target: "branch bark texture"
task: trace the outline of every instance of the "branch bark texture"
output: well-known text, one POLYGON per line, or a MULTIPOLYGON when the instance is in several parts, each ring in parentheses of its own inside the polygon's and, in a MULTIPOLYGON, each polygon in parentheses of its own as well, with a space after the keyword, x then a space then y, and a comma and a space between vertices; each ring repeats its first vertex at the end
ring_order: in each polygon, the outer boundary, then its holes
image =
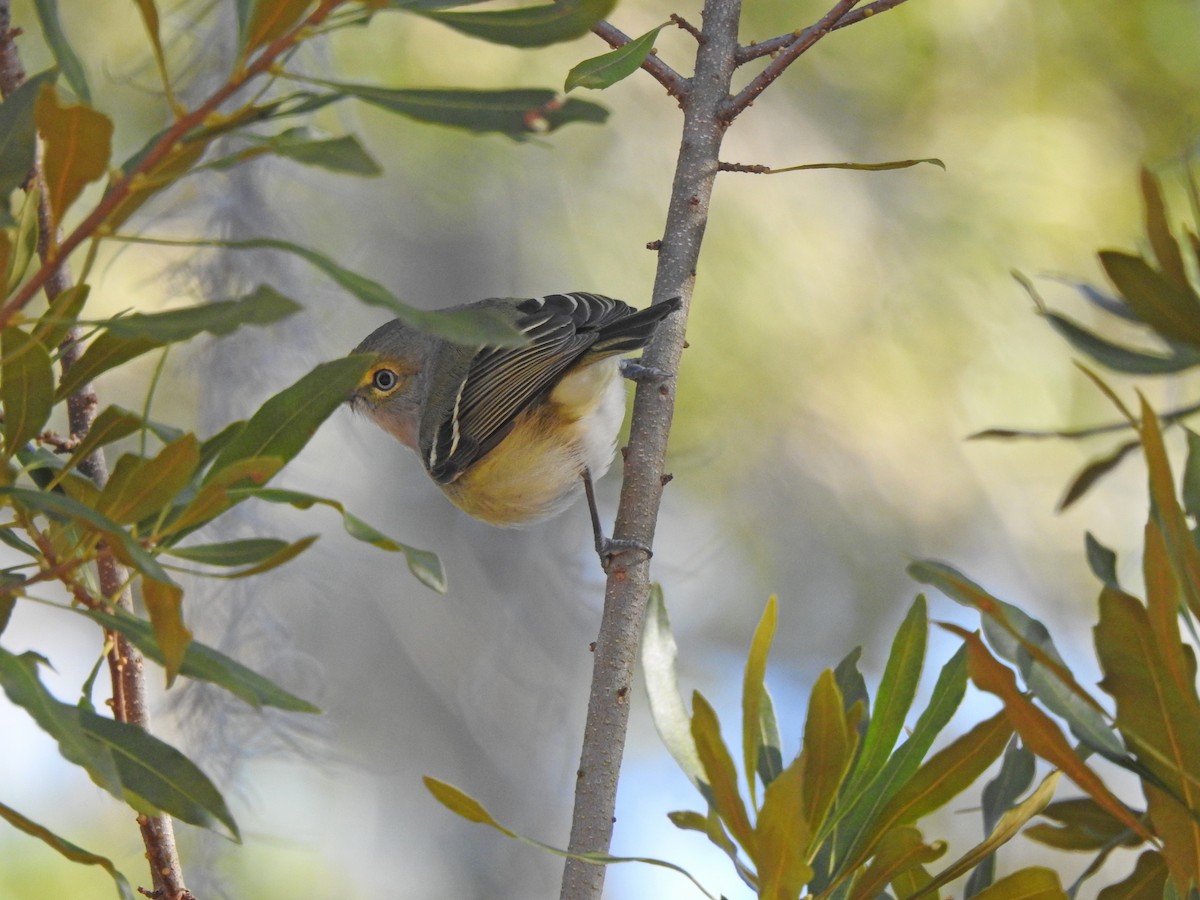
MULTIPOLYGON (((681 312, 667 319, 642 357, 647 365, 677 374, 683 350, 686 321, 726 123, 719 112, 729 95, 736 55, 741 0, 706 0, 694 74, 683 102, 683 133, 659 257, 653 296, 656 303, 678 295, 684 299, 681 312)), ((595 648, 594 671, 576 789, 574 814, 569 847, 572 852, 607 851, 611 840, 617 785, 624 746, 637 652, 650 588, 648 560, 626 568, 614 567, 608 576, 601 628, 595 648)), ((631 434, 624 465, 624 482, 613 536, 652 546, 663 486, 665 451, 674 409, 675 379, 659 384, 641 384, 636 393, 631 434)), ((569 858, 564 869, 560 900, 599 900, 606 869, 569 858)))
MULTIPOLYGON (((115 719, 150 730, 150 723, 143 655, 120 634, 110 632, 107 637, 111 644, 107 657, 112 686, 112 707, 115 719)), ((155 896, 167 900, 189 900, 192 896, 185 887, 171 817, 139 815, 137 819, 150 867, 155 896)), ((26 75, 11 26, 10 0, 0 0, 0 93, 6 98, 25 81, 26 75)), ((128 572, 109 551, 102 549, 97 563, 98 579, 104 599, 132 613, 133 601, 128 584, 128 572)), ((73 438, 80 439, 90 431, 98 411, 99 401, 92 383, 88 382, 67 398, 69 428, 73 438)), ((44 267, 51 264, 51 249, 61 237, 51 216, 47 192, 42 190, 39 200, 38 252, 44 267)), ((71 274, 62 262, 47 269, 43 288, 50 302, 72 286, 71 274)), ((102 450, 97 450, 79 462, 78 469, 102 489, 108 481, 107 463, 102 450)), ((65 339, 59 361, 64 375, 81 355, 80 328, 71 328, 65 339)), ((30 181, 37 184, 41 179, 40 145, 30 181)))

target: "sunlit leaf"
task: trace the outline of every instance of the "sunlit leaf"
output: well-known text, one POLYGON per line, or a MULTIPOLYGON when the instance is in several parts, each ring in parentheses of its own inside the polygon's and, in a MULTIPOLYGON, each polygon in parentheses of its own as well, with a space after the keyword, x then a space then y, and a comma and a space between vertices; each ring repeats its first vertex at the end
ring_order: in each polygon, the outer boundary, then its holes
MULTIPOLYGON (((186 677, 211 683, 223 688, 256 708, 268 706, 294 712, 319 713, 319 709, 310 703, 282 689, 269 680, 211 647, 192 641, 186 648, 179 672, 186 677)), ((155 638, 150 623, 118 608, 111 613, 91 609, 83 613, 108 629, 120 633, 150 659, 163 665, 165 657, 155 638)))
POLYGON ((245 325, 269 325, 288 317, 302 308, 299 304, 266 285, 259 285, 250 293, 238 299, 215 301, 197 306, 151 314, 136 313, 109 320, 103 324, 111 334, 130 340, 140 338, 153 340, 161 344, 188 340, 203 332, 219 335, 226 335, 245 325))
POLYGON ((819 829, 837 797, 853 758, 857 735, 852 733, 848 727, 842 698, 835 681, 832 670, 826 669, 817 677, 810 695, 803 739, 803 773, 804 819, 813 829, 819 829))
POLYGON ((1068 742, 1057 724, 1021 692, 1011 671, 996 661, 988 652, 978 635, 969 633, 956 626, 942 625, 965 640, 969 660, 971 679, 980 689, 997 695, 1004 704, 1006 714, 1025 744, 1031 751, 1060 769, 1077 785, 1113 814, 1143 836, 1148 836, 1146 829, 1120 800, 1114 796, 1107 786, 1085 763, 1068 742))
POLYGON ((765 687, 764 683, 767 659, 777 623, 777 602, 775 596, 770 596, 753 636, 744 672, 742 702, 742 731, 744 772, 747 780, 751 807, 757 808, 757 782, 755 776, 764 743, 764 737, 761 727, 761 717, 765 687))
POLYGON ((813 869, 808 865, 807 858, 813 835, 812 827, 804 812, 806 790, 803 758, 797 757, 780 775, 765 787, 762 808, 755 827, 754 860, 759 881, 759 897, 763 900, 794 900, 813 877, 813 869))
POLYGON ((1177 283, 1184 286, 1188 284, 1186 269, 1179 246, 1171 232, 1165 204, 1158 181, 1144 166, 1140 172, 1140 183, 1145 209, 1145 217, 1147 236, 1159 266, 1165 274, 1177 283))
POLYGON ((1042 867, 1028 867, 1006 876, 975 896, 972 900, 1068 900, 1068 894, 1063 890, 1057 873, 1050 869, 1042 867))
MULTIPOLYGON (((981 800, 985 834, 990 834, 997 828, 1002 816, 1018 804, 1018 798, 1031 786, 1035 768, 1035 757, 1014 738, 1009 743, 1003 756, 1000 771, 984 788, 981 800)), ((965 893, 969 897, 991 884, 994 876, 995 853, 989 853, 977 864, 968 881, 965 893)))
POLYGON ((562 2, 516 9, 480 12, 449 12, 438 10, 412 10, 470 36, 496 43, 517 47, 538 47, 575 39, 589 33, 594 26, 609 15, 616 4, 616 0, 564 0, 562 2))
POLYGON ((14 326, 0 332, 0 401, 3 405, 4 458, 6 459, 39 434, 49 418, 53 407, 54 377, 49 353, 40 342, 14 326))
POLYGON ((99 498, 97 510, 119 524, 131 524, 159 510, 173 500, 189 483, 199 464, 199 442, 194 434, 186 434, 177 441, 164 447, 157 456, 148 459, 128 454, 119 459, 99 498))
POLYGON ((349 535, 386 551, 403 553, 411 573, 426 586, 440 593, 444 593, 447 586, 445 573, 437 554, 408 546, 392 539, 347 511, 339 501, 291 490, 267 488, 239 488, 229 492, 236 501, 250 497, 270 502, 288 504, 304 510, 318 504, 328 506, 341 513, 345 530, 349 535))
POLYGON ((28 79, 0 103, 0 195, 7 198, 12 191, 25 182, 33 166, 35 149, 36 129, 34 114, 35 103, 43 85, 53 83, 58 74, 58 69, 49 69, 28 79))
POLYGON ((1096 900, 1162 900, 1167 882, 1168 870, 1160 852, 1147 850, 1139 856, 1133 872, 1121 882, 1108 886, 1099 892, 1096 900))
POLYGON ((142 580, 142 598, 152 625, 156 641, 162 653, 164 669, 168 688, 173 684, 180 671, 186 650, 192 639, 192 632, 185 626, 182 615, 183 590, 176 584, 147 578, 142 580))
POLYGON ((1110 279, 1140 319, 1168 340, 1200 346, 1200 300, 1191 289, 1172 280, 1148 264, 1143 258, 1116 251, 1100 251, 1100 261, 1110 279))
POLYGON ((43 826, 29 819, 10 807, 0 803, 0 817, 15 828, 42 841, 68 860, 85 865, 98 865, 110 874, 113 880, 119 897, 123 900, 134 900, 134 893, 129 883, 108 858, 92 853, 65 839, 43 826))
POLYGON ((213 829, 220 823, 235 840, 240 839, 237 826, 218 790, 198 767, 177 750, 139 727, 100 716, 80 709, 80 722, 87 733, 109 749, 116 762, 129 802, 139 809, 159 810, 190 824, 213 829))
POLYGON ((534 88, 514 89, 393 89, 364 85, 327 82, 326 86, 367 103, 421 122, 465 129, 481 133, 496 132, 520 139, 553 131, 572 122, 602 124, 608 118, 608 111, 599 105, 574 98, 564 99, 554 91, 534 88))
POLYGON ((31 262, 36 256, 39 227, 38 222, 38 215, 40 188, 36 185, 27 192, 19 212, 16 237, 10 251, 6 279, 6 293, 14 288, 23 278, 31 262))
POLYGON ((737 789, 737 776, 732 757, 721 736, 719 721, 715 712, 699 692, 693 692, 691 732, 704 772, 709 791, 708 798, 735 840, 754 858, 756 854, 753 829, 750 823, 744 803, 737 789))
POLYGON ((610 52, 582 61, 571 69, 566 78, 564 90, 568 92, 577 87, 593 89, 605 89, 637 71, 654 48, 654 43, 664 25, 659 25, 637 38, 610 52))
POLYGON ((109 118, 89 107, 81 105, 60 106, 53 84, 44 84, 35 103, 35 121, 45 144, 43 178, 54 221, 61 224, 63 214, 79 195, 86 184, 106 174, 110 157, 113 125, 109 118))
POLYGON ((122 785, 116 762, 108 750, 91 739, 80 720, 78 708, 60 702, 47 690, 38 678, 37 664, 46 661, 32 653, 14 655, 0 647, 0 685, 11 702, 25 711, 39 727, 55 740, 63 757, 84 769, 93 782, 120 800, 123 796, 122 785))
POLYGON ((691 731, 691 722, 678 687, 676 666, 677 648, 672 632, 660 585, 654 584, 651 589, 641 645, 641 660, 652 720, 663 744, 687 777, 699 788, 707 782, 691 731))
POLYGON ((99 375, 134 359, 150 351, 161 347, 163 343, 145 337, 125 338, 106 332, 95 338, 80 357, 62 377, 55 399, 62 400, 99 375))
POLYGON ((51 349, 59 346, 78 317, 90 292, 90 286, 86 284, 77 284, 63 291, 55 298, 39 321, 32 334, 47 347, 51 349))
POLYGON ((283 460, 273 457, 252 457, 229 465, 220 473, 203 484, 192 499, 175 507, 164 524, 156 533, 161 538, 168 538, 170 543, 176 542, 198 528, 211 521, 231 507, 240 498, 231 496, 230 485, 265 484, 283 467, 283 460))

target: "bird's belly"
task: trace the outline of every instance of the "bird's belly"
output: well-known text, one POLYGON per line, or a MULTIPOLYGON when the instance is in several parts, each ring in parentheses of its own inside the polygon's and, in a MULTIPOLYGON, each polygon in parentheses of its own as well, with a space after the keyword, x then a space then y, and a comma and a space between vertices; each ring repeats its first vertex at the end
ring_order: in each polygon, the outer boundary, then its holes
POLYGON ((557 385, 547 400, 524 412, 508 436, 454 481, 440 486, 450 499, 464 511, 491 524, 501 526, 517 526, 535 523, 561 512, 574 499, 581 485, 581 473, 586 467, 596 480, 605 473, 611 464, 624 415, 626 396, 616 360, 609 358, 570 374, 557 385))

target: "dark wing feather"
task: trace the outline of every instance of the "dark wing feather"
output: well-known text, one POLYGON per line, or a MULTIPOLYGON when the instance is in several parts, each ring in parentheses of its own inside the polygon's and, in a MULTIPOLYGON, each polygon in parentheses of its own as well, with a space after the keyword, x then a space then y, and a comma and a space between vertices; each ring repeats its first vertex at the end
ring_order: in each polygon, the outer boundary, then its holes
POLYGON ((568 370, 600 339, 605 328, 636 312, 624 302, 594 294, 574 293, 549 295, 524 301, 516 307, 520 315, 515 324, 531 339, 529 344, 516 348, 483 348, 475 355, 449 409, 438 423, 424 458, 431 477, 444 484, 452 481, 506 437, 520 413, 546 396, 568 370))

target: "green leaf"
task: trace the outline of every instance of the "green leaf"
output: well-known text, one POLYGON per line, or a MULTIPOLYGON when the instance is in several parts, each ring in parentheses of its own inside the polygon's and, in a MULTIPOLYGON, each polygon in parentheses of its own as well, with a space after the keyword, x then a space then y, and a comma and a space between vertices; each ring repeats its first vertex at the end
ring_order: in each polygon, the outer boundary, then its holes
POLYGON ((264 488, 240 488, 228 492, 237 500, 253 497, 269 502, 288 504, 304 510, 318 504, 330 507, 342 514, 344 528, 349 535, 386 551, 403 553, 410 571, 419 581, 438 593, 444 593, 447 586, 445 574, 439 558, 434 553, 414 548, 391 539, 347 511, 339 501, 291 490, 264 488))
POLYGON ((34 117, 34 105, 43 84, 53 83, 58 74, 58 69, 50 69, 31 77, 8 96, 0 105, 0 196, 7 198, 12 191, 24 183, 33 166, 35 150, 36 128, 34 117))
POLYGON ((1114 251, 1100 251, 1100 261, 1110 279, 1139 318, 1167 340, 1200 346, 1200 298, 1187 286, 1178 284, 1151 266, 1140 257, 1114 251))
POLYGON ((126 453, 119 459, 98 500, 97 511, 120 524, 134 523, 158 511, 175 499, 189 483, 199 464, 199 442, 195 435, 190 433, 163 448, 157 456, 148 459, 126 453))
POLYGON ((563 0, 563 2, 524 8, 482 12, 448 12, 436 10, 412 10, 426 17, 473 37, 513 47, 539 47, 575 39, 589 33, 594 26, 609 15, 616 4, 616 0, 563 0))
POLYGON ((188 340, 203 332, 219 335, 228 335, 244 325, 269 325, 288 317, 302 308, 299 304, 266 285, 260 285, 242 298, 212 302, 197 306, 151 314, 136 313, 112 319, 102 323, 108 332, 125 340, 148 339, 159 345, 188 340))
POLYGON ((1114 588, 1120 588, 1117 576, 1117 554, 1109 548, 1103 545, 1089 532, 1085 532, 1085 550, 1089 568, 1096 577, 1104 584, 1114 588))
POLYGON ((1056 508, 1058 512, 1064 511, 1085 495, 1088 490, 1104 476, 1114 469, 1126 456, 1140 447, 1137 439, 1124 442, 1104 456, 1089 461, 1072 480, 1056 508))
POLYGON ((765 690, 764 683, 767 659, 777 623, 777 600, 772 595, 768 600, 753 637, 743 677, 742 713, 743 764, 749 792, 750 806, 757 808, 757 784, 755 776, 766 739, 762 727, 763 697, 765 690))
MULTIPOLYGON (((1010 742, 1005 751, 999 772, 984 788, 982 795, 982 810, 985 834, 991 833, 998 825, 1003 815, 1018 804, 1018 798, 1030 787, 1034 775, 1035 757, 1014 738, 1010 742)), ((971 896, 991 884, 994 877, 995 854, 989 854, 977 864, 968 881, 965 894, 971 896)))
POLYGON ((162 653, 167 686, 171 686, 180 672, 185 654, 193 636, 191 631, 185 626, 182 615, 183 590, 176 584, 145 578, 142 582, 142 599, 150 619, 157 643, 162 653))
POLYGON ((62 494, 10 487, 0 487, 0 498, 54 518, 73 521, 98 534, 108 541, 113 551, 124 562, 153 579, 167 583, 171 582, 170 578, 154 558, 119 525, 82 503, 62 494))
POLYGON ((370 360, 360 356, 333 360, 319 365, 292 385, 268 399, 218 455, 205 479, 207 483, 233 463, 255 457, 275 457, 287 463, 304 448, 319 426, 351 396, 370 364, 370 360))
POLYGON ((553 131, 567 124, 584 123, 602 124, 608 118, 608 111, 599 105, 574 98, 562 100, 555 91, 534 88, 486 90, 464 89, 394 89, 342 83, 323 82, 327 87, 375 106, 421 122, 465 129, 482 133, 497 132, 518 139, 553 131))
POLYGON ((267 457, 246 459, 232 464, 201 487, 191 499, 174 507, 163 526, 155 532, 160 539, 168 538, 167 544, 176 542, 223 513, 233 505, 235 500, 230 493, 230 485, 249 483, 264 484, 279 471, 283 464, 279 458, 267 457))
POLYGON ((753 828, 750 823, 744 803, 737 790, 737 776, 731 755, 722 738, 716 713, 699 692, 693 692, 691 732, 709 790, 705 795, 734 838, 747 852, 752 859, 757 857, 753 828))
POLYGON ((71 470, 83 459, 99 448, 135 433, 141 428, 142 420, 140 416, 116 406, 108 406, 96 418, 91 427, 64 465, 64 469, 71 470))
POLYGON ((90 286, 86 284, 77 284, 63 291, 55 298, 39 321, 32 334, 48 348, 58 347, 76 321, 90 293, 90 286))
POLYGON ((128 802, 141 811, 161 811, 190 824, 215 830, 220 823, 234 840, 240 840, 237 826, 218 790, 198 767, 177 750, 139 727, 103 717, 81 709, 79 713, 81 725, 87 733, 108 748, 116 762, 128 802))
POLYGON ((270 558, 289 546, 287 541, 274 538, 252 538, 240 540, 187 547, 176 547, 166 551, 169 555, 201 564, 224 567, 235 567, 255 564, 270 558))
POLYGON ((585 60, 571 69, 566 79, 564 89, 567 93, 577 87, 593 89, 605 89, 637 71, 654 48, 654 43, 665 23, 652 29, 641 36, 610 52, 585 60))
POLYGON ((1139 174, 1145 209, 1146 231, 1157 262, 1164 273, 1178 284, 1186 287, 1188 283, 1186 269, 1179 246, 1171 232, 1164 201, 1158 181, 1144 166, 1139 174))
POLYGON ((56 400, 62 400, 99 375, 164 345, 160 342, 144 337, 126 339, 105 331, 95 338, 80 357, 64 375, 56 393, 56 400))
POLYGON ((55 740, 63 757, 86 771, 93 782, 119 799, 123 798, 122 783, 115 760, 106 748, 93 741, 82 725, 77 708, 60 702, 45 688, 38 678, 37 664, 46 661, 32 652, 16 656, 0 647, 0 685, 11 702, 25 710, 39 727, 55 740))
MULTIPOLYGON (((186 677, 214 684, 228 691, 256 708, 271 707, 293 712, 320 713, 319 709, 310 703, 282 689, 269 680, 211 647, 193 641, 187 646, 179 672, 186 677)), ((113 613, 91 610, 81 612, 107 629, 120 633, 138 648, 149 659, 162 664, 165 657, 155 638, 151 624, 118 608, 113 613)))
POLYGON ((304 165, 320 167, 334 172, 371 177, 382 174, 382 169, 376 161, 364 148, 356 137, 348 135, 325 139, 313 139, 306 128, 295 128, 267 138, 262 138, 252 153, 271 153, 304 165))
POLYGON ((35 9, 44 37, 54 56, 58 66, 77 98, 86 104, 91 105, 92 100, 83 65, 71 46, 63 30, 58 10, 58 0, 35 0, 35 9))
POLYGON ((1104 888, 1098 895, 1097 900, 1164 900, 1167 885, 1168 871, 1161 853, 1148 849, 1139 856, 1133 872, 1123 881, 1104 888))
POLYGON ((877 163, 858 163, 848 162, 804 164, 786 167, 765 169, 765 171, 751 170, 758 174, 779 174, 788 172, 824 169, 834 169, 864 171, 884 171, 908 168, 921 164, 931 164, 945 170, 946 166, 940 159, 932 158, 922 158, 888 161, 877 163))
POLYGON ((1063 890, 1057 873, 1050 869, 1042 867, 1029 867, 1010 874, 975 896, 972 900, 1067 900, 1069 895, 1063 890))
POLYGON ((4 459, 8 458, 39 434, 49 418, 53 407, 54 377, 49 353, 41 343, 16 327, 8 327, 0 335, 0 401, 3 405, 4 459))
POLYGON ((1043 311, 1042 315, 1056 332, 1076 349, 1107 368, 1128 374, 1145 375, 1162 375, 1173 374, 1200 364, 1200 352, 1188 344, 1169 343, 1170 355, 1165 355, 1132 348, 1112 342, 1084 328, 1068 317, 1054 311, 1043 311))
MULTIPOLYGON (((890 882, 894 885, 903 875, 938 859, 945 853, 946 845, 945 841, 938 841, 931 845, 926 844, 920 831, 913 826, 903 825, 891 830, 880 839, 875 856, 860 877, 855 882, 848 900, 872 900, 884 894, 885 889, 890 882)), ((904 892, 897 889, 897 894, 902 897, 909 896, 904 892)))
POLYGON ((487 825, 518 841, 560 857, 574 859, 595 865, 638 862, 672 870, 681 874, 690 880, 703 895, 711 900, 717 900, 685 869, 671 863, 647 857, 618 857, 603 853, 572 853, 518 834, 502 825, 476 800, 454 786, 429 776, 423 776, 423 781, 435 799, 444 806, 469 821, 487 825))
POLYGON ((915 696, 925 658, 928 624, 926 601, 923 595, 918 595, 895 636, 877 695, 873 714, 868 725, 861 753, 855 763, 851 790, 877 775, 891 754, 900 735, 915 696))
POLYGON ((6 281, 6 293, 14 288, 23 278, 31 261, 35 258, 38 236, 38 215, 40 188, 36 186, 27 192, 19 213, 16 237, 9 256, 6 281))
POLYGON ((1099 851, 1111 845, 1131 847, 1139 846, 1142 840, 1091 798, 1082 797, 1068 799, 1051 803, 1042 811, 1042 815, 1058 824, 1039 823, 1023 832, 1025 836, 1058 849, 1078 851, 1099 851))
MULTIPOLYGON (((0 592, 0 635, 7 628, 17 600, 15 593, 9 592, 0 592)), ((9 529, 0 529, 0 541, 9 544, 9 539, 18 540, 9 529)), ((30 545, 26 545, 30 549, 34 549, 30 545)))
POLYGON ((797 757, 780 775, 765 787, 761 812, 755 827, 755 851, 754 860, 758 876, 761 900, 794 900, 813 877, 813 870, 807 859, 813 835, 812 823, 805 816, 806 789, 803 757, 797 757))
POLYGON ((820 674, 815 682, 810 696, 803 740, 804 819, 812 829, 820 829, 835 801, 852 762, 858 735, 851 732, 847 722, 841 694, 837 687, 832 670, 826 669, 820 674))
POLYGON ((691 731, 691 718, 688 714, 678 687, 676 668, 677 650, 660 585, 654 584, 650 591, 641 647, 641 659, 652 720, 663 744, 687 777, 698 789, 707 782, 691 731))
POLYGON ((35 121, 45 144, 43 176, 54 222, 60 225, 65 212, 87 184, 106 174, 111 152, 113 124, 109 118, 89 107, 80 105, 61 106, 54 85, 47 83, 42 88, 35 103, 35 121))
MULTIPOLYGON (((221 573, 205 572, 209 577, 228 578, 243 578, 263 573, 282 566, 308 549, 318 539, 319 535, 310 535, 291 543, 275 539, 253 539, 222 544, 187 548, 181 548, 183 552, 189 551, 200 551, 200 555, 205 556, 231 558, 238 555, 249 557, 258 556, 266 549, 266 545, 274 545, 275 550, 262 556, 246 567, 233 572, 221 573), (235 544, 260 544, 251 552, 249 548, 241 551, 234 547, 235 544)), ((171 555, 182 556, 181 550, 166 551, 171 555)), ((215 564, 225 566, 239 564, 222 562, 215 564)))
POLYGON ((248 55, 254 50, 283 35, 298 24, 310 5, 312 0, 257 0, 243 30, 243 56, 248 55))
POLYGON ((0 817, 19 830, 42 841, 61 855, 73 862, 88 865, 98 865, 107 871, 113 880, 121 900, 134 900, 134 894, 129 883, 108 858, 90 852, 59 836, 45 827, 27 818, 7 805, 0 803, 0 817))

